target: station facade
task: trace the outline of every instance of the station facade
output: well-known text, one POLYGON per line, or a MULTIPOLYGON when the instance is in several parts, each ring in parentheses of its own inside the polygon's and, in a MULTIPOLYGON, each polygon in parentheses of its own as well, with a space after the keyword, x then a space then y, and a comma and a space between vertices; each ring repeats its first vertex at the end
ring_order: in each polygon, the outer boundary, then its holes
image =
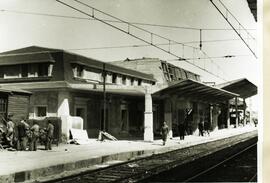
POLYGON ((223 110, 224 106, 228 106, 228 101, 240 95, 233 92, 216 87, 206 85, 199 80, 201 76, 158 59, 147 59, 129 60, 107 63, 62 50, 32 46, 16 50, 0 53, 0 86, 24 90, 31 92, 30 100, 28 108, 28 115, 29 119, 43 120, 47 117, 59 117, 62 121, 62 134, 69 136, 70 128, 86 129, 90 138, 97 138, 100 129, 108 132, 118 138, 137 138, 152 141, 159 130, 164 120, 168 123, 170 130, 170 136, 177 135, 177 127, 179 123, 186 123, 190 134, 196 132, 199 120, 209 121, 212 130, 224 127, 228 124, 229 118, 228 110, 223 110), (218 117, 224 112, 225 119, 218 117))

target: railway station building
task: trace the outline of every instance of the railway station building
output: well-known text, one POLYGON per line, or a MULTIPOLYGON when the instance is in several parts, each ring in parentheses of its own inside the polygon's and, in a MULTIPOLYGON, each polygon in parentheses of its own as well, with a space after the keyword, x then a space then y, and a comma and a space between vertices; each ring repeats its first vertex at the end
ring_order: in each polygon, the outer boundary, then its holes
POLYGON ((153 108, 153 131, 158 132, 163 121, 168 123, 170 130, 170 136, 177 136, 178 134, 177 126, 181 123, 187 123, 185 125, 188 134, 197 133, 198 123, 202 120, 210 123, 210 130, 215 130, 226 127, 229 120, 229 110, 223 110, 229 100, 238 96, 238 94, 220 88, 207 85, 202 82, 199 75, 178 67, 165 61, 155 58, 143 58, 141 59, 136 59, 132 60, 128 59, 121 61, 112 62, 113 64, 132 69, 136 69, 149 74, 152 74, 157 81, 153 93, 152 91, 153 105, 156 108, 153 108), (160 114, 159 119, 154 113, 160 114), (225 118, 221 118, 220 116, 225 116, 225 118))
POLYGON ((103 130, 120 139, 143 139, 151 142, 158 133, 162 123, 166 121, 169 127, 171 137, 177 135, 177 127, 179 123, 183 123, 187 118, 188 133, 196 133, 198 122, 202 120, 210 122, 212 130, 227 126, 229 118, 229 110, 223 110, 229 100, 240 96, 237 92, 225 90, 221 87, 208 86, 200 81, 200 76, 195 73, 188 71, 158 59, 147 58, 107 63, 63 50, 33 46, 1 53, 0 54, 0 86, 25 91, 31 93, 27 110, 29 119, 43 120, 49 117, 57 117, 61 119, 61 133, 69 138, 69 129, 86 129, 90 138, 97 138, 99 131, 103 130), (223 120, 220 115, 226 116, 223 120))

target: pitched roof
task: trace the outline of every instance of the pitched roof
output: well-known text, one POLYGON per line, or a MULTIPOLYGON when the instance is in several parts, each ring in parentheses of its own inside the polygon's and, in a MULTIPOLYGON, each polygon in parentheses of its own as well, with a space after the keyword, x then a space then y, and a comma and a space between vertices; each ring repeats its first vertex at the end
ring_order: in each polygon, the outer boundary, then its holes
POLYGON ((30 47, 26 47, 17 49, 4 52, 0 53, 0 56, 7 55, 11 55, 9 56, 13 55, 20 54, 26 54, 37 53, 41 52, 39 53, 46 52, 58 52, 63 50, 57 49, 44 47, 36 46, 28 46, 30 47))
POLYGON ((75 56, 77 58, 73 60, 75 61, 71 61, 71 63, 75 63, 92 67, 103 70, 103 64, 105 63, 105 70, 108 71, 117 73, 129 76, 136 77, 152 81, 156 81, 156 79, 154 79, 153 75, 140 72, 136 70, 123 67, 115 65, 110 63, 106 63, 98 60, 90 58, 80 55, 74 53, 66 52, 65 50, 65 53, 75 56))
MULTIPOLYGON (((52 57, 51 53, 57 52, 61 52, 71 56, 74 57, 72 62, 88 66, 89 67, 97 68, 99 69, 103 69, 103 64, 105 63, 99 60, 87 57, 71 52, 63 50, 58 49, 48 48, 36 46, 31 46, 29 47, 23 48, 0 53, 0 65, 10 65, 21 64, 32 63, 51 62, 55 62, 54 58, 52 57)), ((152 75, 143 73, 135 70, 125 68, 120 66, 116 66, 112 64, 108 63, 106 63, 106 70, 109 71, 125 75, 136 77, 147 80, 152 81, 156 81, 153 77, 152 75)))
POLYGON ((249 8, 250 8, 250 10, 254 17, 255 21, 257 21, 257 0, 247 0, 249 8))
POLYGON ((203 100, 213 102, 225 102, 232 98, 236 96, 238 96, 238 94, 234 93, 218 88, 206 85, 206 84, 190 79, 184 79, 186 80, 181 80, 174 84, 155 93, 156 96, 164 96, 177 95, 183 97, 190 97, 194 99, 203 100))
POLYGON ((241 79, 234 80, 217 85, 218 88, 221 88, 225 90, 239 94, 241 98, 247 98, 257 94, 257 86, 245 78, 241 78, 241 79))

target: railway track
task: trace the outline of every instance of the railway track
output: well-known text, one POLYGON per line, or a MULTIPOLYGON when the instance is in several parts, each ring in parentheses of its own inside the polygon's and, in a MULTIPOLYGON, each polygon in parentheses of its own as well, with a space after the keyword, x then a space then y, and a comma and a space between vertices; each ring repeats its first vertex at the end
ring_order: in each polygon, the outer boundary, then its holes
MULTIPOLYGON (((221 177, 221 179, 219 173, 221 170, 219 169, 222 169, 223 175, 221 175, 227 178, 231 178, 230 182, 235 181, 235 176, 233 177, 229 177, 226 175, 226 171, 224 167, 229 167, 230 165, 234 168, 230 167, 231 171, 237 171, 237 166, 239 166, 239 161, 246 161, 243 167, 247 168, 251 167, 247 165, 248 163, 245 154, 255 150, 257 149, 257 142, 252 144, 240 151, 230 156, 210 167, 196 174, 197 175, 192 176, 182 182, 189 182, 206 181, 207 177, 208 179, 214 177, 211 175, 215 174, 216 177, 220 177, 218 181, 223 178, 221 177), (234 161, 238 160, 238 162, 234 161)), ((248 182, 257 182, 257 172, 256 170, 254 175, 254 173, 250 175, 244 175, 245 180, 243 181, 248 182)), ((245 173, 244 171, 243 173, 239 171, 240 175, 245 173)))
POLYGON ((247 140, 247 138, 251 138, 250 134, 246 133, 241 135, 214 141, 185 148, 179 149, 164 153, 138 159, 127 162, 114 165, 104 168, 79 174, 53 180, 48 182, 66 183, 81 182, 101 183, 114 182, 130 182, 136 182, 141 181, 159 173, 169 170, 178 166, 194 160, 225 148, 229 146, 237 144, 247 140), (208 150, 211 149, 211 151, 208 150))

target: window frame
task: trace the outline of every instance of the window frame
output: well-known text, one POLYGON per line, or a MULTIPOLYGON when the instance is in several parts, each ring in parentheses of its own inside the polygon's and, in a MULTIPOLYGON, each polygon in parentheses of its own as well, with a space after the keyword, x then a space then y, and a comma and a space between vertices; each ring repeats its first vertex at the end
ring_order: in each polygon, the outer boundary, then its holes
POLYGON ((37 119, 43 119, 47 117, 48 117, 48 106, 46 105, 35 105, 34 108, 34 118, 37 119), (46 115, 44 116, 38 116, 38 108, 41 107, 45 107, 46 109, 46 115))

